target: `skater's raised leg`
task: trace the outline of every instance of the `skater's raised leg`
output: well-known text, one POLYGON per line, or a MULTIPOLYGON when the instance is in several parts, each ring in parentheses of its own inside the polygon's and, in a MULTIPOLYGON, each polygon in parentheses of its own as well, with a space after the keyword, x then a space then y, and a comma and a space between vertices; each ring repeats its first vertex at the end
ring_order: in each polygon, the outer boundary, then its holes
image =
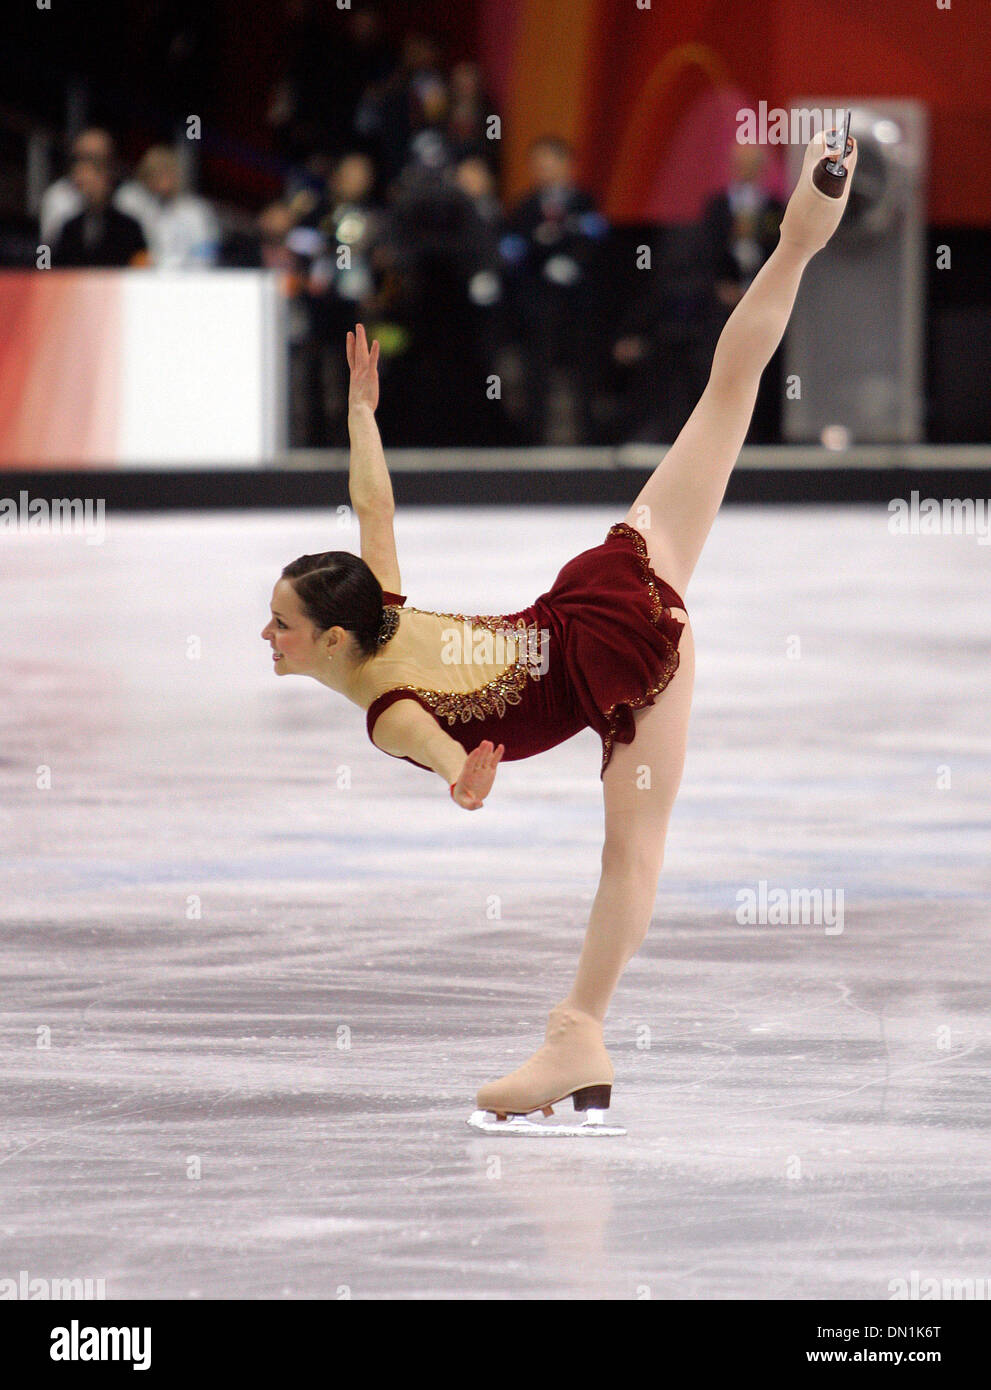
MULTIPOLYGON (((545 1043, 520 1069, 479 1091, 479 1109, 503 1113, 530 1113, 581 1087, 607 1098, 614 1074, 602 1038, 602 1022, 623 970, 644 939, 652 914, 670 817, 683 770, 695 668, 693 635, 685 614, 685 626, 679 642, 679 669, 655 703, 635 712, 636 736, 632 744, 615 746, 603 778, 606 832, 600 881, 572 990, 550 1013, 545 1043)), ((849 192, 849 176, 842 199, 829 198, 815 187, 811 178, 826 149, 822 134, 809 144, 799 182, 782 222, 779 244, 722 330, 706 390, 688 421, 624 519, 644 535, 653 569, 683 596, 723 497, 728 479, 748 430, 762 373, 783 336, 806 263, 828 240, 838 224, 849 192)), ((852 175, 857 153, 853 143, 845 164, 852 175)))
POLYGON ((836 200, 821 193, 812 182, 812 174, 827 149, 822 133, 808 145, 802 171, 782 221, 779 242, 725 324, 718 341, 707 386, 688 420, 623 519, 644 534, 654 570, 683 596, 723 499, 730 476, 751 423, 761 375, 780 343, 790 317, 804 269, 813 255, 827 243, 842 218, 857 157, 856 143, 845 162, 848 171, 845 194, 836 200))

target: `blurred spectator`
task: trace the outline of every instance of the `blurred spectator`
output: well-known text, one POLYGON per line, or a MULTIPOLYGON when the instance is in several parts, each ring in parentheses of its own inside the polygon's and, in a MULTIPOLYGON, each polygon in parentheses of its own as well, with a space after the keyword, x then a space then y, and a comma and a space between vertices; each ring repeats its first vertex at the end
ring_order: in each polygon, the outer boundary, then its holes
POLYGON ((325 81, 334 96, 327 128, 329 147, 335 154, 354 147, 357 134, 355 120, 362 97, 368 89, 386 81, 396 69, 399 58, 395 46, 383 35, 381 16, 377 8, 369 4, 360 4, 348 14, 345 38, 333 44, 329 64, 325 72, 325 81))
POLYGON ((355 144, 355 116, 361 97, 369 87, 386 81, 395 69, 397 60, 394 47, 383 37, 380 14, 373 5, 361 4, 343 14, 339 9, 333 18, 344 23, 344 30, 335 32, 325 23, 323 9, 312 0, 291 0, 285 43, 288 56, 285 75, 271 93, 267 118, 274 131, 277 150, 288 160, 300 162, 318 150, 337 155, 355 144))
POLYGON ((397 262, 412 278, 423 274, 426 264, 445 265, 458 285, 458 306, 474 297, 479 302, 501 296, 502 279, 496 228, 480 215, 477 204, 482 203, 491 217, 491 203, 487 203, 484 192, 476 199, 464 187, 473 183, 472 175, 410 163, 392 188, 392 236, 397 262), (478 275, 486 274, 492 283, 488 292, 473 290, 478 275))
POLYGON ((536 140, 529 151, 533 189, 511 213, 502 246, 503 257, 515 274, 516 308, 526 367, 530 430, 535 443, 564 442, 587 442, 592 436, 591 397, 593 392, 595 267, 597 249, 608 228, 590 196, 575 185, 573 152, 565 140, 547 135, 536 140), (552 426, 548 413, 551 402, 566 404, 572 420, 567 428, 552 426), (566 399, 563 403, 555 385, 564 387, 566 399))
POLYGON ((261 268, 279 270, 295 273, 297 269, 297 260, 286 242, 294 224, 293 216, 288 204, 281 202, 274 202, 263 209, 257 218, 258 242, 258 262, 261 268))
POLYGON ((499 199, 495 175, 489 161, 478 155, 470 155, 461 159, 455 170, 455 183, 470 199, 479 218, 496 232, 501 232, 504 217, 502 205, 499 199))
POLYGON ((139 222, 114 206, 111 201, 113 186, 113 169, 104 153, 77 151, 73 154, 72 182, 82 201, 82 211, 65 221, 52 248, 52 263, 55 268, 82 267, 122 267, 148 264, 147 244, 139 222))
POLYGON ((287 55, 284 75, 270 94, 267 118, 274 132, 276 146, 282 156, 291 161, 301 161, 323 142, 322 137, 328 122, 332 90, 325 77, 331 42, 318 5, 312 0, 289 0, 284 46, 287 55))
POLYGON ((456 186, 470 202, 475 214, 475 234, 477 249, 477 266, 468 284, 469 299, 476 308, 476 329, 483 355, 502 380, 507 410, 517 419, 523 412, 522 399, 518 400, 512 393, 520 373, 519 353, 507 358, 511 335, 505 295, 505 278, 499 249, 505 221, 503 209, 498 197, 495 175, 488 161, 476 154, 460 160, 453 175, 456 186))
POLYGON ((388 80, 370 87, 361 100, 356 117, 356 130, 373 141, 386 184, 398 176, 411 157, 436 169, 451 160, 445 128, 449 105, 447 83, 443 73, 439 45, 430 37, 414 33, 406 36, 403 42, 400 65, 388 80))
POLYGON ((332 237, 335 225, 327 219, 333 219, 336 209, 354 205, 365 207, 380 204, 376 194, 377 178, 374 162, 362 150, 347 152, 336 161, 324 154, 314 155, 309 158, 302 173, 294 173, 287 181, 284 195, 294 215, 296 225, 314 228, 332 237))
POLYGON ((728 308, 734 307, 777 244, 779 227, 785 206, 762 186, 761 179, 766 163, 766 151, 760 146, 741 144, 734 141, 732 148, 732 178, 728 186, 708 201, 703 216, 703 225, 710 243, 717 299, 728 308))
POLYGON ((335 159, 325 151, 314 151, 302 164, 291 169, 286 179, 283 196, 291 208, 296 222, 315 226, 327 210, 329 189, 335 165, 335 159))
POLYGON ((214 265, 218 259, 220 231, 216 217, 206 201, 184 191, 181 165, 175 151, 167 146, 152 146, 144 155, 138 165, 135 179, 119 187, 115 200, 116 205, 141 223, 149 248, 152 265, 160 269, 187 269, 214 265))
POLYGON ((82 211, 84 203, 83 195, 72 177, 72 164, 78 158, 104 164, 114 174, 116 152, 114 140, 105 129, 91 128, 81 132, 73 143, 69 172, 51 184, 42 196, 39 213, 39 237, 42 244, 51 246, 68 220, 82 211))
POLYGON ((447 120, 447 137, 453 159, 458 162, 471 157, 483 158, 496 166, 500 142, 487 137, 488 118, 494 114, 494 106, 484 88, 481 70, 477 64, 461 61, 451 71, 449 109, 447 120))
MULTIPOLYGON (((702 223, 707 242, 715 297, 723 323, 778 243, 779 229, 785 206, 761 184, 768 158, 764 147, 734 142, 731 147, 732 173, 729 185, 709 200, 704 211, 702 223)), ((779 441, 780 433, 783 344, 773 356, 763 375, 748 439, 750 443, 779 441)))
POLYGON ((480 444, 505 442, 507 433, 502 401, 487 394, 487 378, 491 365, 485 321, 503 294, 496 239, 450 171, 434 169, 420 163, 411 163, 391 188, 389 243, 379 306, 399 347, 388 361, 391 382, 399 387, 390 403, 387 393, 383 429, 413 444, 480 444))
POLYGON ((365 153, 351 151, 338 162, 329 180, 326 199, 301 221, 315 224, 319 240, 312 244, 314 254, 309 273, 308 285, 313 331, 320 345, 322 365, 320 380, 324 416, 323 436, 326 443, 335 442, 347 410, 347 364, 343 346, 346 334, 374 303, 381 261, 379 256, 385 233, 385 217, 374 196, 377 170, 365 153))
POLYGON ((712 289, 713 279, 707 236, 699 224, 666 227, 651 252, 651 266, 637 271, 642 288, 631 296, 630 306, 619 321, 619 336, 612 346, 621 411, 617 432, 623 441, 672 442, 692 411, 708 379, 718 328, 712 289))
POLYGON ((288 304, 289 377, 289 442, 291 447, 315 447, 324 443, 319 374, 320 363, 307 290, 311 248, 307 248, 308 254, 301 254, 292 245, 296 225, 293 211, 287 202, 275 202, 263 209, 257 220, 258 244, 258 262, 262 268, 285 272, 284 289, 288 304))
POLYGON ((383 219, 373 197, 376 176, 374 164, 366 154, 356 152, 343 156, 330 178, 328 205, 317 223, 326 245, 326 255, 312 267, 315 287, 330 289, 335 300, 348 305, 344 317, 353 316, 355 308, 365 302, 374 292, 375 282, 372 258, 383 233, 383 219))
POLYGON ((343 337, 374 300, 377 274, 374 258, 383 234, 383 215, 372 199, 376 170, 367 156, 357 151, 342 158, 331 175, 325 197, 319 199, 309 190, 300 190, 289 200, 272 204, 258 217, 259 265, 285 271, 289 306, 291 405, 290 442, 293 447, 317 448, 338 444, 347 404, 347 368, 343 337))

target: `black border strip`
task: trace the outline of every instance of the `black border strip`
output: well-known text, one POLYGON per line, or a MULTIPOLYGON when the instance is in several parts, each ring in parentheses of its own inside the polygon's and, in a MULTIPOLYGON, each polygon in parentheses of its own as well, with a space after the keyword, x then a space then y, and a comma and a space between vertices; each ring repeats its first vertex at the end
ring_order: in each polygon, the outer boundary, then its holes
MULTIPOLYGON (((31 498, 80 497, 101 498, 109 509, 131 510, 315 508, 348 501, 346 469, 246 470, 143 470, 5 471, 0 474, 0 497, 18 499, 22 490, 31 498)), ((391 476, 397 506, 631 504, 652 469, 625 466, 621 468, 530 470, 510 469, 401 471, 391 476)), ((807 468, 739 469, 731 476, 726 501, 743 504, 880 503, 918 491, 921 497, 991 498, 991 466, 971 468, 849 467, 818 471, 807 468)))

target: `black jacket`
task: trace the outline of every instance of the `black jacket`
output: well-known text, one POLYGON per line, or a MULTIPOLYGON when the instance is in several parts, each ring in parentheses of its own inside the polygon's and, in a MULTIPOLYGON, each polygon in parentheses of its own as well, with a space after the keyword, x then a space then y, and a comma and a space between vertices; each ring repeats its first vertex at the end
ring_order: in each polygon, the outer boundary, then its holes
POLYGON ((582 272, 588 269, 606 229, 605 221, 597 212, 592 198, 579 188, 567 188, 557 193, 535 191, 521 200, 508 218, 506 248, 524 273, 539 275, 551 257, 564 256, 574 261, 582 272))
POLYGON ((109 204, 99 212, 84 211, 66 222, 52 250, 52 268, 90 267, 95 268, 127 267, 137 254, 147 249, 145 238, 138 221, 109 204), (95 239, 87 244, 84 234, 87 218, 91 218, 95 239))

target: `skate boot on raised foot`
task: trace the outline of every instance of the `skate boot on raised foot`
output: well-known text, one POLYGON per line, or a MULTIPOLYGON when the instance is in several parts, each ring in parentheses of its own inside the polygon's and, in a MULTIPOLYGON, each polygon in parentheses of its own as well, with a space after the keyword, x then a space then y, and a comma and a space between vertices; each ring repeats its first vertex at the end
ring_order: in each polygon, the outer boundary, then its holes
POLYGON ((550 1010, 544 1045, 516 1071, 481 1088, 477 1096, 477 1109, 467 1122, 471 1127, 493 1134, 520 1134, 538 1136, 588 1136, 597 1137, 625 1135, 626 1130, 604 1124, 605 1111, 609 1108, 614 1071, 602 1039, 602 1024, 592 1016, 565 1003, 550 1010), (552 1105, 570 1098, 582 1118, 582 1123, 547 1125, 526 1118, 540 1111, 544 1117, 553 1115, 552 1105))
POLYGON ((789 243, 810 257, 824 248, 838 227, 846 208, 858 155, 856 142, 848 133, 849 123, 848 119, 841 131, 821 132, 812 139, 807 147, 800 175, 782 218, 779 233, 781 242, 789 243), (837 142, 835 151, 830 145, 830 141, 837 142))

